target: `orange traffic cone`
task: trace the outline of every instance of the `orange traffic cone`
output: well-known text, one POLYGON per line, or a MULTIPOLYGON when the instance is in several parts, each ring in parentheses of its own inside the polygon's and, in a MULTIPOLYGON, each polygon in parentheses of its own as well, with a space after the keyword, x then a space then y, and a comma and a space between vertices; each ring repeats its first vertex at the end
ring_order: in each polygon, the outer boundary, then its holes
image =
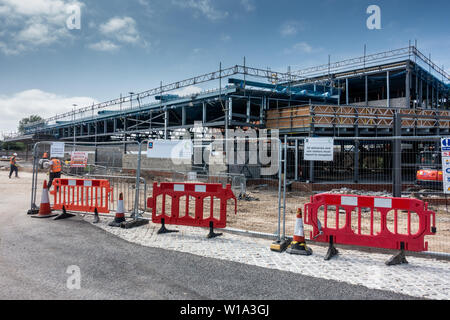
POLYGON ((34 216, 31 217, 36 218, 48 218, 53 217, 58 215, 56 214, 52 214, 52 211, 50 206, 48 190, 47 185, 47 181, 45 180, 43 185, 43 189, 41 198, 41 202, 38 215, 34 216))
POLYGON ((304 228, 302 216, 302 210, 299 208, 297 211, 296 223, 295 228, 293 239, 288 249, 287 248, 287 253, 301 255, 311 255, 312 253, 312 249, 307 247, 306 244, 304 234, 304 228))
POLYGON ((112 221, 109 225, 109 226, 114 227, 121 227, 122 223, 126 221, 125 218, 125 213, 123 199, 123 193, 120 193, 119 197, 118 204, 116 212, 114 221, 112 221))

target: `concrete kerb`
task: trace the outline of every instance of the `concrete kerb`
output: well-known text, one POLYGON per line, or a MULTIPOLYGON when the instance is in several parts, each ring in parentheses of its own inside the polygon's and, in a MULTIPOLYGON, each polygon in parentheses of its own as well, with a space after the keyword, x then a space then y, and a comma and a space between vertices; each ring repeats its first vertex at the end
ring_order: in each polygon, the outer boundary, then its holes
MULTIPOLYGON (((261 239, 270 240, 276 240, 278 235, 268 233, 256 232, 231 228, 226 228, 221 231, 231 234, 261 239)), ((409 257, 410 256, 422 258, 427 258, 441 260, 450 261, 450 253, 430 252, 414 252, 406 251, 409 257)), ((338 247, 347 250, 351 250, 363 252, 372 253, 392 254, 392 250, 376 248, 357 246, 343 245, 337 244, 338 247)), ((328 247, 329 244, 316 242, 311 240, 307 240, 307 242, 316 246, 324 247, 328 247)), ((285 239, 292 242, 293 237, 289 236, 285 239)))

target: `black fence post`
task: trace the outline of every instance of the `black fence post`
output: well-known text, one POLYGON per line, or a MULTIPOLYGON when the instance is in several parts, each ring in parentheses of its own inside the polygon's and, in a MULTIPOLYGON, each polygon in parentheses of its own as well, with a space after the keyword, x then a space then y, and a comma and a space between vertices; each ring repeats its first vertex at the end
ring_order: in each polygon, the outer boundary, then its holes
POLYGON ((359 146, 360 144, 359 140, 355 140, 354 151, 354 182, 357 183, 358 183, 359 179, 359 146))
POLYGON ((401 129, 402 123, 401 114, 397 111, 394 115, 394 123, 393 134, 394 132, 393 151, 393 197, 401 197, 402 191, 402 177, 401 156, 402 158, 401 151, 401 139, 399 138, 401 135, 401 129))

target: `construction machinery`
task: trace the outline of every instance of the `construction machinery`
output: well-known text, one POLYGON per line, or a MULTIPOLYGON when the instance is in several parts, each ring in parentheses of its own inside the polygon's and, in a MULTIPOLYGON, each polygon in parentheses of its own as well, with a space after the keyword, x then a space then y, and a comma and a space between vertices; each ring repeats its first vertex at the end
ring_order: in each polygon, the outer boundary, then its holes
POLYGON ((418 158, 417 162, 419 165, 416 176, 416 181, 417 185, 430 188, 437 189, 442 189, 443 181, 443 174, 441 168, 441 153, 432 147, 427 150, 422 151, 418 154, 418 158))

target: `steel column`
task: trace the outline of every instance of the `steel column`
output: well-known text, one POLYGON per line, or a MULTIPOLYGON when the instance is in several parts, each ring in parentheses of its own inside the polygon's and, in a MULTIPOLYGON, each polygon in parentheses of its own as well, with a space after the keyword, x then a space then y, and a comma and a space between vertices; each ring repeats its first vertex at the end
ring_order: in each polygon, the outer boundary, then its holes
POLYGON ((165 107, 164 110, 164 139, 167 140, 168 138, 168 133, 169 117, 169 113, 167 107, 165 107))
POLYGON ((366 74, 365 79, 365 104, 367 108, 368 106, 368 77, 366 74))
POLYGON ((346 103, 347 105, 351 104, 349 102, 349 80, 350 79, 346 78, 346 103))
MULTIPOLYGON (((402 189, 402 181, 401 158, 401 140, 396 138, 393 142, 393 183, 393 197, 401 197, 402 189)), ((402 133, 401 130, 401 126, 402 122, 401 115, 398 111, 394 115, 394 137, 400 137, 402 133)))
POLYGON ((410 108, 411 104, 411 73, 410 68, 408 63, 406 70, 405 89, 406 108, 410 108))
POLYGON ((182 126, 185 126, 187 122, 186 119, 186 106, 183 106, 182 109, 182 126))
POLYGON ((386 105, 388 109, 390 106, 390 71, 387 71, 386 80, 387 78, 386 82, 387 88, 387 105, 386 105))
POLYGON ((359 182, 359 147, 360 143, 359 140, 356 140, 355 143, 354 148, 355 146, 354 155, 354 182, 357 183, 359 182))
POLYGON ((264 121, 264 114, 266 107, 265 108, 266 102, 266 97, 263 97, 261 101, 260 110, 260 125, 264 125, 265 124, 264 121))
POLYGON ((298 171, 299 163, 299 153, 298 146, 299 148, 298 139, 296 139, 295 142, 295 181, 298 181, 299 179, 299 169, 298 171))
POLYGON ((228 101, 229 102, 228 105, 228 119, 230 123, 232 120, 233 106, 233 102, 231 96, 228 101))
POLYGON ((206 108, 206 104, 204 101, 202 104, 202 121, 203 125, 207 123, 207 116, 206 112, 207 112, 206 108))

